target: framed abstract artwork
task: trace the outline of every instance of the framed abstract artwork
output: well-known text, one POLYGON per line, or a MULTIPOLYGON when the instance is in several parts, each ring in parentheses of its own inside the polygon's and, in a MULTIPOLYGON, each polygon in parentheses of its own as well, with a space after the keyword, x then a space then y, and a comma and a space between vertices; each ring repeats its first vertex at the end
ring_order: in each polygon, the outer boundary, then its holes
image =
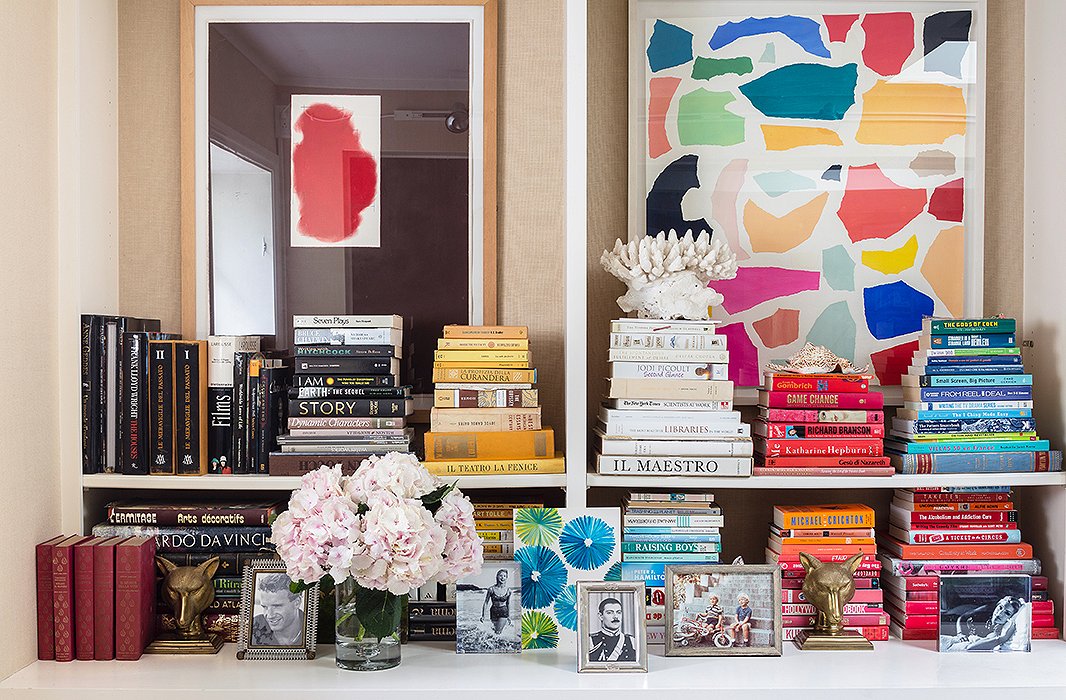
POLYGON ((861 365, 870 363, 881 385, 898 385, 917 346, 923 315, 956 317, 981 313, 983 260, 984 0, 876 1, 684 0, 630 0, 629 239, 666 231, 711 231, 735 250, 740 268, 736 278, 711 284, 726 300, 714 311, 730 347, 730 377, 740 388, 759 385, 764 364, 793 355, 809 340, 861 365))

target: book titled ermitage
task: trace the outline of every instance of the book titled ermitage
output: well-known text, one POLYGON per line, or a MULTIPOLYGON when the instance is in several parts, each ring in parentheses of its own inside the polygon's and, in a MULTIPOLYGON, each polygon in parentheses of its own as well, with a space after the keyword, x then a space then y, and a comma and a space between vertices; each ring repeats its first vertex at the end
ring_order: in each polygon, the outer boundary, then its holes
POLYGON ((940 583, 937 647, 939 652, 1027 652, 1031 650, 1032 606, 1031 579, 1028 575, 970 575, 943 577, 940 583))

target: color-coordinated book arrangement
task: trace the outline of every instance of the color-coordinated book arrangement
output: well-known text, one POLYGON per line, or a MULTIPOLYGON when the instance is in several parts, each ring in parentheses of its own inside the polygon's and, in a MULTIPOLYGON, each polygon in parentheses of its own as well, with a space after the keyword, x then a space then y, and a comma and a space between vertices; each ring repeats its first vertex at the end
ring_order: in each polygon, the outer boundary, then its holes
POLYGON ((36 557, 38 658, 44 660, 137 660, 155 636, 155 541, 147 537, 89 537, 77 536, 57 536, 36 546, 36 557))
POLYGON ((904 406, 893 420, 885 446, 898 473, 985 473, 1062 471, 1062 453, 1051 450, 1049 442, 1038 437, 1033 416, 1032 375, 1024 371, 1013 318, 958 319, 925 318, 919 344, 908 373, 902 376, 904 406))
POLYGON ((777 564, 782 570, 782 623, 784 640, 794 639, 804 629, 813 628, 817 612, 812 604, 805 599, 802 589, 806 574, 799 556, 801 552, 815 557, 822 562, 842 562, 857 554, 863 555, 854 576, 856 595, 843 611, 845 628, 856 631, 871 641, 886 641, 889 635, 889 619, 884 608, 883 594, 878 585, 881 568, 875 538, 875 513, 869 506, 858 504, 832 504, 804 506, 774 506, 766 552, 767 562, 777 564))
POLYGON ((1040 577, 1041 566, 1030 545, 1023 542, 1018 523, 1018 513, 1009 487, 944 487, 940 488, 896 489, 890 508, 889 529, 881 536, 882 581, 894 634, 905 640, 937 640, 940 609, 938 594, 946 577, 1010 574, 1032 576, 1032 637, 1036 639, 1059 637, 1053 619, 1053 602, 1048 598, 1046 577, 1040 577))
POLYGON ((350 473, 367 457, 395 451, 409 453, 411 436, 407 420, 414 410, 410 387, 402 384, 400 366, 403 355, 403 318, 395 315, 362 315, 358 316, 294 316, 294 377, 288 393, 286 431, 277 438, 281 449, 269 455, 269 474, 283 476, 301 475, 326 463, 341 464, 346 473, 350 473))
POLYGON ((657 492, 631 492, 624 502, 621 550, 621 580, 643 581, 648 589, 648 645, 665 644, 665 620, 661 601, 665 599, 665 566, 673 564, 715 564, 721 561, 722 532, 724 517, 721 507, 715 503, 713 493, 677 493, 657 492))
POLYGON ((430 418, 430 430, 424 436, 425 466, 431 473, 444 477, 509 474, 558 474, 565 472, 563 456, 556 453, 553 428, 542 424, 539 394, 535 386, 538 371, 532 365, 527 326, 468 326, 445 325, 433 360, 434 402, 430 418))
POLYGON ((733 383, 728 380, 728 353, 725 336, 716 334, 716 322, 643 319, 618 319, 611 322, 610 365, 606 400, 600 409, 594 430, 597 473, 636 476, 750 476, 752 472, 752 447, 750 426, 742 422, 739 411, 733 411, 733 383))
MULTIPOLYGON (((270 523, 284 508, 284 504, 265 502, 173 503, 129 502, 112 502, 106 507, 107 521, 92 528, 96 537, 146 537, 151 539, 158 555, 179 566, 197 565, 215 556, 219 557, 219 565, 214 576, 215 600, 204 613, 203 621, 206 629, 221 634, 225 641, 237 641, 243 567, 255 558, 271 558, 275 555, 270 540, 270 523)), ((169 606, 162 598, 161 593, 156 605, 157 614, 152 625, 161 630, 173 629, 175 625, 169 606)))
POLYGON ((755 474, 772 476, 891 476, 894 472, 883 449, 884 429, 883 394, 870 391, 871 375, 766 373, 764 387, 759 391, 758 416, 752 427, 755 442, 756 460, 755 474))
POLYGON ((513 527, 514 523, 514 511, 519 508, 543 508, 543 503, 495 502, 474 502, 474 517, 476 530, 483 541, 484 561, 509 561, 513 559, 514 549, 513 527))

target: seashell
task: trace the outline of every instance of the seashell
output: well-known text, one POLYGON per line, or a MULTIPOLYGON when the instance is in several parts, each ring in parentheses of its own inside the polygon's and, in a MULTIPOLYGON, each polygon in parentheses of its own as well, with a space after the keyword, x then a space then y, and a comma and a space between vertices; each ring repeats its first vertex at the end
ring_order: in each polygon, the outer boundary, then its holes
POLYGON ((816 346, 808 341, 802 349, 792 356, 783 364, 767 363, 767 369, 774 372, 804 374, 840 373, 845 374, 864 374, 869 372, 869 365, 861 367, 856 367, 848 360, 840 357, 824 346, 816 346))

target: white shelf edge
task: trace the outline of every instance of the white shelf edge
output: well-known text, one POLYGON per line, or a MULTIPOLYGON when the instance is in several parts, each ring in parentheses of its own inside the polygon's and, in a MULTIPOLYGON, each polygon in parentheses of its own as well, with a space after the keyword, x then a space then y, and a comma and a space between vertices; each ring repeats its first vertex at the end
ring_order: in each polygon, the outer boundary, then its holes
POLYGON ((667 476, 620 476, 589 473, 587 477, 587 486, 592 487, 640 488, 650 487, 737 489, 810 489, 901 488, 947 486, 1055 486, 1066 487, 1066 472, 1049 473, 965 474, 909 475, 898 474, 888 477, 821 477, 799 476, 707 477, 667 476))
MULTIPOLYGON (((263 490, 268 491, 291 491, 299 486, 301 477, 290 477, 255 475, 193 476, 100 474, 87 474, 82 477, 82 489, 129 489, 162 490, 229 491, 263 490)), ((459 489, 480 489, 489 488, 498 489, 552 487, 566 487, 566 474, 521 474, 515 475, 455 476, 459 489)))

